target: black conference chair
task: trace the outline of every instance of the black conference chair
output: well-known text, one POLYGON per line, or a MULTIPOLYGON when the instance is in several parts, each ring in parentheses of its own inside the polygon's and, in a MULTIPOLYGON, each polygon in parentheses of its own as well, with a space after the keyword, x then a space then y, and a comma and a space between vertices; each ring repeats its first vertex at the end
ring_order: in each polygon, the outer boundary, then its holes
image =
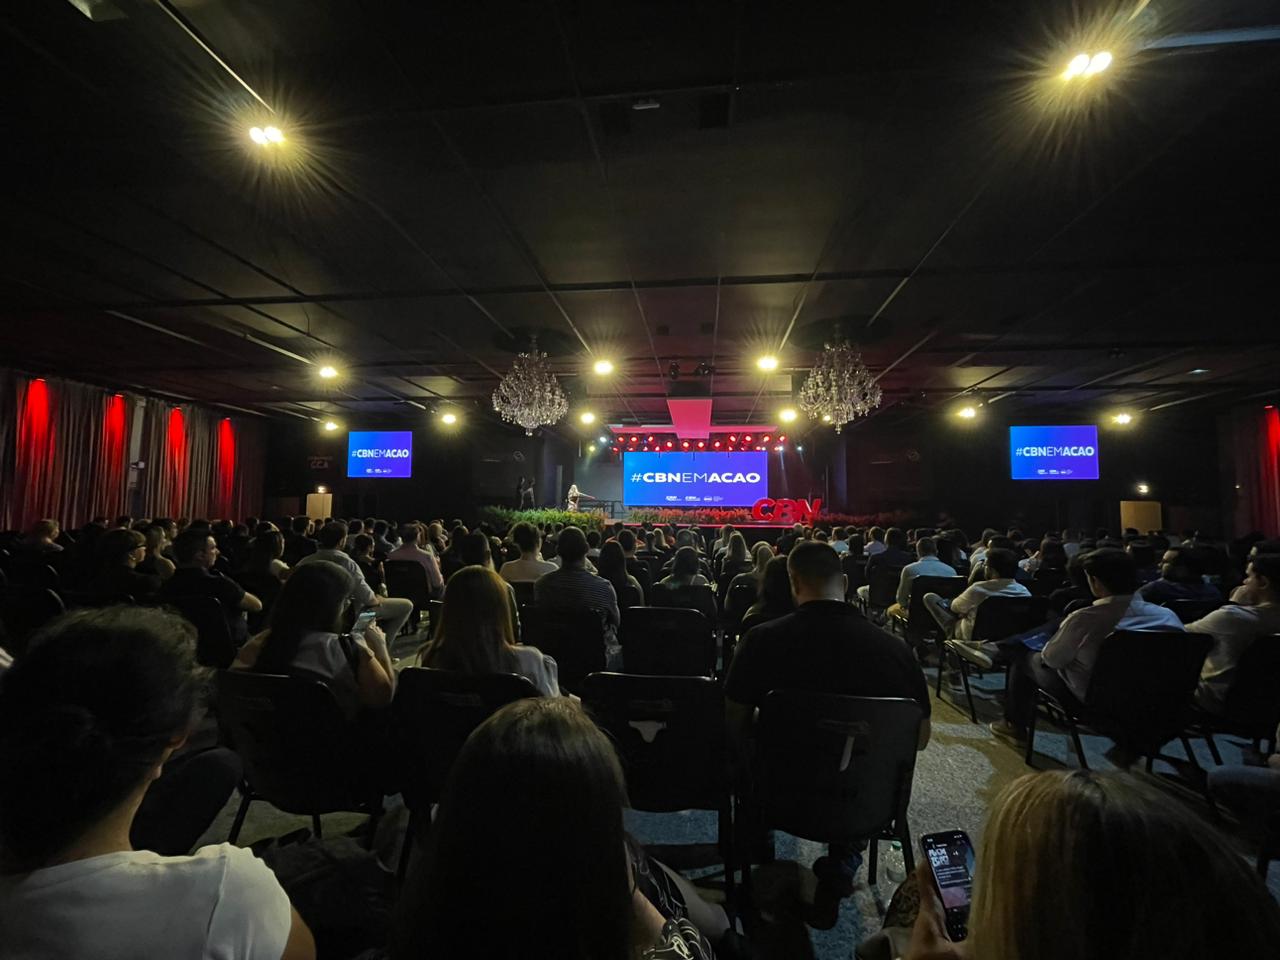
MULTIPOLYGON (((1178 631, 1115 631, 1101 643, 1081 711, 1040 689, 1027 737, 1025 763, 1032 767, 1037 715, 1042 712, 1068 728, 1081 768, 1088 768, 1078 730, 1081 724, 1113 740, 1128 757, 1148 756, 1148 770, 1164 743, 1179 737, 1183 731, 1191 696, 1197 685, 1202 665, 1212 642, 1209 636, 1178 631)), ((1189 759, 1195 760, 1188 743, 1183 740, 1189 759)))
POLYGON ((1163 606, 1173 611, 1183 624, 1195 622, 1224 605, 1224 600, 1206 600, 1178 599, 1166 602, 1163 606))
POLYGON ((865 584, 866 558, 861 555, 846 554, 841 559, 842 571, 847 579, 846 600, 855 601, 857 588, 865 584))
POLYGON ((428 641, 432 638, 441 618, 443 607, 443 601, 439 600, 430 600, 427 604, 428 620, 427 637, 428 641))
POLYGON ((691 585, 675 586, 658 582, 651 589, 651 606, 658 607, 679 608, 696 610, 702 613, 711 623, 715 624, 718 614, 718 607, 713 589, 708 585, 691 585))
POLYGON ((550 609, 538 606, 521 608, 522 639, 525 644, 535 647, 556 660, 561 687, 576 694, 587 674, 604 670, 606 663, 605 634, 605 616, 603 611, 591 609, 550 609))
POLYGON ((163 597, 163 604, 171 607, 197 629, 197 659, 200 664, 219 669, 226 669, 234 660, 237 652, 222 604, 216 598, 199 596, 182 597, 163 597))
POLYGON ((449 771, 471 732, 500 708, 516 700, 539 696, 538 690, 527 678, 513 674, 476 675, 437 669, 409 667, 400 672, 392 708, 402 776, 401 791, 411 814, 410 830, 402 848, 398 871, 402 879, 407 869, 413 843, 426 835, 430 825, 432 805, 440 800, 449 771))
POLYGON ((911 581, 910 599, 906 610, 891 619, 890 624, 900 630, 907 641, 913 645, 932 637, 941 637, 941 629, 937 622, 924 606, 923 598, 926 593, 935 593, 946 599, 953 599, 966 588, 967 583, 963 577, 919 576, 911 581))
POLYGON ((416 631, 419 624, 422 611, 427 609, 432 596, 426 572, 422 565, 412 560, 389 560, 384 565, 387 593, 389 597, 410 599, 414 606, 409 622, 416 631))
POLYGON ((739 631, 742 620, 747 611, 757 598, 759 591, 757 583, 740 582, 730 586, 724 602, 724 623, 727 634, 736 636, 739 631))
POLYGON ((736 862, 729 771, 725 736, 723 691, 718 683, 706 677, 650 676, 596 672, 585 679, 582 688, 583 705, 613 741, 623 765, 631 807, 641 811, 670 812, 695 809, 716 811, 719 815, 719 850, 724 861, 728 906, 732 917, 735 885, 734 868, 736 862))
POLYGON ((652 576, 649 565, 641 558, 631 558, 626 561, 627 572, 635 578, 641 587, 645 604, 649 603, 652 586, 652 576))
MULTIPOLYGON (((987 597, 977 608, 972 637, 973 641, 996 643, 1045 623, 1048 617, 1048 597, 1000 597, 987 597)), ((976 709, 970 685, 969 669, 975 668, 981 671, 1004 665, 1002 660, 989 658, 985 652, 976 650, 959 641, 949 640, 944 642, 939 667, 935 697, 941 699, 942 682, 949 654, 954 656, 960 667, 963 686, 972 722, 977 723, 976 709)))
POLYGON ((517 582, 512 582, 511 586, 513 587, 517 603, 519 607, 531 606, 535 604, 534 586, 534 581, 521 581, 517 582))
POLYGON ((1193 705, 1191 721, 1185 734, 1189 737, 1203 737, 1216 764, 1221 766, 1222 760, 1214 738, 1215 734, 1237 736, 1262 743, 1267 754, 1274 750, 1276 730, 1280 723, 1280 634, 1259 636, 1242 654, 1236 668, 1233 681, 1226 692, 1223 714, 1212 714, 1193 705))
POLYGON ((717 649, 713 624, 696 610, 658 607, 631 607, 624 613, 619 633, 625 673, 670 676, 697 676, 710 677, 714 675, 717 657, 717 649))
POLYGON ((251 802, 262 799, 289 813, 312 816, 313 832, 321 837, 320 814, 348 811, 370 814, 367 837, 371 842, 381 810, 382 793, 377 772, 371 769, 369 753, 353 736, 353 729, 328 687, 319 681, 225 669, 217 674, 218 718, 223 740, 240 756, 244 771, 241 800, 228 839, 233 844, 237 841, 251 802))
MULTIPOLYGON (((907 812, 910 800, 922 713, 919 705, 910 699, 856 697, 791 690, 774 690, 767 695, 758 715, 752 789, 748 803, 763 828, 780 830, 817 842, 852 844, 869 837, 868 883, 876 884, 879 839, 897 840, 901 843, 907 873, 915 869, 907 812)), ((741 812, 734 822, 744 823, 741 812)))
POLYGON ((267 573, 248 573, 243 571, 237 574, 234 578, 244 589, 258 598, 261 602, 263 607, 262 611, 249 614, 248 619, 249 634, 255 634, 266 627, 269 620, 272 609, 283 588, 283 583, 277 576, 267 573))
POLYGON ((62 579, 57 569, 44 559, 19 556, 12 558, 9 569, 9 580, 15 585, 58 591, 62 579))
POLYGON ((874 610, 885 610, 896 601, 896 593, 901 575, 901 567, 877 564, 871 567, 867 575, 868 592, 866 601, 860 601, 864 613, 869 615, 874 610))

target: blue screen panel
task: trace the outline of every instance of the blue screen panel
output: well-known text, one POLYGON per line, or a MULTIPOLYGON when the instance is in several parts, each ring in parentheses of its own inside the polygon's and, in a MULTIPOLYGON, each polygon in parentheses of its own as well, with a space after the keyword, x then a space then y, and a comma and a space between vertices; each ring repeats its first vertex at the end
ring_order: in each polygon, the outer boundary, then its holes
POLYGON ((699 506, 728 507, 752 506, 757 500, 768 497, 768 455, 764 452, 627 452, 623 454, 623 497, 625 506, 695 507, 699 506))
POLYGON ((1017 480, 1099 480, 1099 461, 1097 431, 1096 425, 1076 425, 1072 426, 1010 426, 1011 478, 1017 480))
POLYGON ((412 469, 412 431, 354 431, 349 433, 347 476, 365 478, 410 478, 412 469))

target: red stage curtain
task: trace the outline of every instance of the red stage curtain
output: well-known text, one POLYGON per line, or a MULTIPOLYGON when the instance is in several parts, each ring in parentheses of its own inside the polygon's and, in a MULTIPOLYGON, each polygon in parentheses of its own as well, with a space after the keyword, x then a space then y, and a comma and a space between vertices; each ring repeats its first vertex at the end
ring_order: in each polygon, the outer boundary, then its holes
POLYGON ((1235 516, 1236 534, 1258 531, 1270 537, 1280 536, 1280 409, 1255 409, 1233 410, 1231 417, 1236 481, 1238 488, 1235 516))

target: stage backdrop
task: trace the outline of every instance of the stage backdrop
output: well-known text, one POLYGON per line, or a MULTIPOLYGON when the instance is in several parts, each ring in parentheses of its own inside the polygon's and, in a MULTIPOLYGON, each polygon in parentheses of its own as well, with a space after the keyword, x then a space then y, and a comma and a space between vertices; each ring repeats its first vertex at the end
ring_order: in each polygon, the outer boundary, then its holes
POLYGON ((75 527, 98 515, 113 517, 128 513, 149 516, 241 518, 260 509, 263 487, 263 436, 261 425, 194 405, 177 406, 164 401, 53 378, 36 378, 0 369, 0 522, 3 529, 24 528, 37 519, 49 517, 75 527), (135 473, 136 489, 130 487, 130 450, 146 465, 135 473))

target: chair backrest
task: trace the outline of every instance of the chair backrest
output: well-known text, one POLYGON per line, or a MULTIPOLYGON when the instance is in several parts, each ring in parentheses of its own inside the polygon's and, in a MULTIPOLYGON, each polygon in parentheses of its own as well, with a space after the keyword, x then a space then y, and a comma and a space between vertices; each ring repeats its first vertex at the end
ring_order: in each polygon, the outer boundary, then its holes
POLYGON ((223 737, 242 759, 245 779, 255 793, 285 812, 305 814, 352 808, 380 792, 358 757, 351 729, 330 689, 318 681, 226 669, 217 674, 217 714, 223 737))
POLYGON ((33 633, 49 621, 65 612, 66 608, 60 597, 51 589, 17 585, 4 587, 0 594, 0 618, 7 638, 6 649, 12 655, 19 658, 25 650, 27 641, 33 633))
POLYGON ((400 672, 392 708, 402 771, 401 789, 410 809, 425 809, 427 804, 437 802, 454 761, 471 732, 502 706, 520 699, 539 696, 538 690, 527 678, 513 674, 478 675, 421 667, 409 667, 400 672))
POLYGON ((591 609, 560 609, 532 606, 520 608, 522 642, 535 647, 556 660, 560 686, 574 693, 588 674, 603 670, 605 666, 605 621, 603 611, 591 609))
POLYGON ((671 811, 690 809, 719 809, 727 800, 727 770, 723 694, 720 685, 709 678, 656 676, 595 672, 584 680, 581 693, 583 703, 597 724, 612 738, 624 768, 630 802, 634 810, 671 811))
POLYGON ((1042 569, 1036 571, 1030 580, 1022 582, 1034 596, 1049 596, 1052 592, 1071 582, 1068 575, 1064 570, 1042 569))
POLYGON ((430 587, 425 569, 417 561, 407 560, 389 560, 384 563, 384 569, 388 596, 409 599, 414 603, 416 609, 424 609, 431 598, 430 587))
POLYGON ((94 608, 99 608, 117 605, 131 605, 135 604, 135 598, 129 594, 84 592, 60 590, 59 595, 67 609, 94 608))
POLYGON ((227 669, 235 658, 237 649, 233 641, 222 604, 216 598, 201 596, 178 596, 165 598, 164 603, 173 608, 197 629, 197 661, 203 665, 220 669, 227 669))
POLYGON ((1033 628, 1045 622, 1048 616, 1048 597, 1013 597, 995 596, 984 598, 976 610, 972 640, 998 641, 1033 628))
POLYGON ((842 571, 847 578, 848 582, 846 599, 852 599, 856 593, 857 587, 864 585, 866 566, 865 557, 846 554, 841 559, 842 571))
POLYGON ((514 590, 518 606, 522 607, 533 605, 535 601, 534 581, 518 581, 510 583, 514 590))
POLYGON ((698 610, 658 607, 631 607, 624 615, 620 633, 624 667, 626 673, 668 676, 696 676, 709 677, 713 675, 717 657, 717 650, 713 624, 698 610))
POLYGON ((655 607, 679 608, 700 611, 706 616, 714 619, 717 614, 717 609, 714 591, 709 585, 695 585, 673 586, 669 584, 655 583, 651 590, 651 604, 655 607))
POLYGON ((904 816, 909 803, 922 713, 920 706, 910 699, 854 697, 794 690, 772 690, 761 705, 756 732, 755 797, 764 814, 766 825, 806 839, 830 843, 852 842, 871 836, 904 816))
POLYGON ((1230 722, 1262 739, 1271 739, 1280 723, 1280 634, 1259 636, 1241 655, 1233 680, 1225 695, 1225 715, 1230 722))
POLYGON ((883 564, 876 564, 871 566, 867 575, 868 595, 868 602, 870 606, 881 607, 887 607, 895 602, 897 588, 900 580, 902 567, 898 566, 887 566, 883 564))
POLYGON ((1222 600, 1175 599, 1162 604, 1174 613, 1183 624, 1191 623, 1202 618, 1217 609, 1224 605, 1222 600))
POLYGON ((428 626, 427 639, 431 639, 434 635, 436 629, 440 621, 443 608, 443 601, 439 600, 431 600, 427 602, 426 607, 428 614, 428 626))
POLYGON ((967 581, 961 576, 917 576, 911 582, 910 598, 907 613, 906 635, 912 639, 919 639, 939 628, 936 620, 924 606, 923 598, 926 593, 935 593, 946 599, 953 599, 967 587, 967 581))
POLYGON ((1084 703, 1089 724, 1099 731, 1140 754, 1149 754, 1180 733, 1184 727, 1192 695, 1197 686, 1202 666, 1212 642, 1210 636, 1179 631, 1116 631, 1102 641, 1091 675, 1084 703))
POLYGON ((37 557, 16 556, 11 562, 9 573, 10 579, 13 583, 36 588, 58 590, 61 578, 57 569, 45 559, 37 557))
POLYGON ((626 568, 628 573, 635 577, 641 588, 645 603, 650 602, 650 595, 653 581, 650 566, 643 558, 633 558, 626 561, 626 568))
POLYGON ((746 612, 755 601, 758 595, 758 587, 756 583, 741 581, 735 584, 731 585, 725 598, 725 612, 727 625, 735 629, 740 625, 742 619, 746 612))

